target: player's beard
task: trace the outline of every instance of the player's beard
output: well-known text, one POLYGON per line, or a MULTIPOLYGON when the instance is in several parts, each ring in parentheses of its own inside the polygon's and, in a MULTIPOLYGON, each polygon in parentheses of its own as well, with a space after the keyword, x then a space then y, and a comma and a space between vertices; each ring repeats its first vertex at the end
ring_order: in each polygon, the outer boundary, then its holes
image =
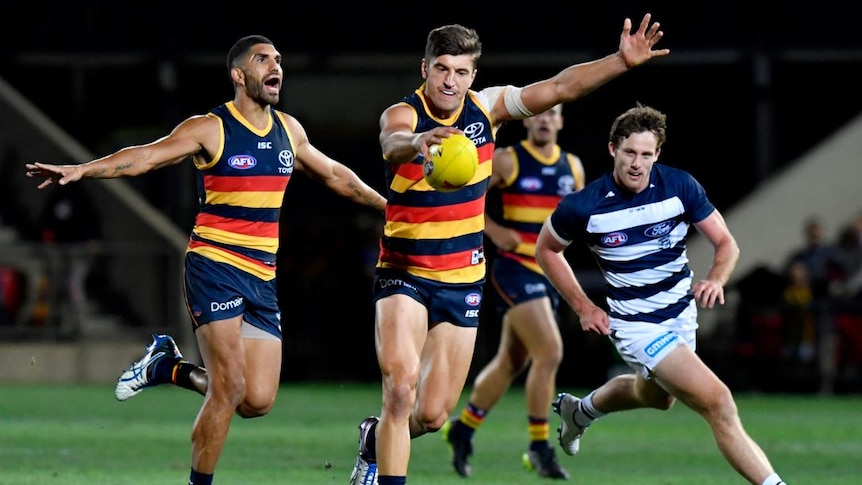
POLYGON ((262 106, 266 105, 270 105, 274 106, 278 104, 279 100, 279 92, 272 93, 267 90, 264 84, 260 82, 260 81, 249 76, 246 76, 246 91, 249 97, 262 106))

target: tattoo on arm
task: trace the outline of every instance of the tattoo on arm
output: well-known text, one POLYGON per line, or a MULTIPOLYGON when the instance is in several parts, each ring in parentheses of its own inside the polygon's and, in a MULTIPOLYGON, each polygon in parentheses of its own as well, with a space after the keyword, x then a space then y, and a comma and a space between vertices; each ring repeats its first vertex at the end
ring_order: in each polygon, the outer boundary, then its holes
POLYGON ((117 165, 114 169, 114 175, 121 174, 131 167, 132 167, 132 163, 124 163, 117 165))

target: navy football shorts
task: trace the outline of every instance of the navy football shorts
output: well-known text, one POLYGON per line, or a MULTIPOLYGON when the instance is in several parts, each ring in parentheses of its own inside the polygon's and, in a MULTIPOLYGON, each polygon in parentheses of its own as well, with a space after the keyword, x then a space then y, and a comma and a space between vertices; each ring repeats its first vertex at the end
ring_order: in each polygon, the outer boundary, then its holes
POLYGON ((483 281, 465 284, 447 284, 415 276, 403 271, 379 268, 375 272, 372 295, 374 301, 396 294, 407 295, 425 306, 429 315, 429 326, 442 322, 448 322, 460 327, 478 327, 479 321, 479 315, 483 294, 483 281))
POLYGON ((186 305, 192 320, 194 329, 213 321, 226 319, 242 315, 245 322, 280 339, 282 335, 276 285, 276 280, 265 281, 257 277, 228 264, 214 261, 192 252, 187 252, 185 258, 184 285, 186 305))

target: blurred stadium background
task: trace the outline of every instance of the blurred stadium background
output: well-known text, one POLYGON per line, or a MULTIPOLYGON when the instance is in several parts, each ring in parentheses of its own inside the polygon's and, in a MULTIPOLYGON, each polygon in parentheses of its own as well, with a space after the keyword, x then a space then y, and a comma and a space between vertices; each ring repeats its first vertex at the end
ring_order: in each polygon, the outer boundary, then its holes
MULTIPOLYGON (((533 11, 495 14, 469 5, 411 8, 364 2, 330 11, 309 4, 298 10, 285 4, 242 5, 230 10, 200 1, 135 5, 88 1, 19 4, 0 53, 0 165, 3 171, 0 256, 3 303, 0 321, 0 382, 109 382, 142 351, 152 331, 177 334, 185 353, 194 358, 195 348, 179 290, 182 253, 196 207, 193 171, 189 163, 130 180, 90 181, 58 204, 80 203, 96 228, 48 226, 58 202, 24 175, 24 163, 32 160, 77 163, 164 135, 178 122, 233 97, 224 64, 227 51, 237 37, 256 32, 270 37, 285 57, 285 82, 280 108, 300 118, 316 146, 352 167, 368 182, 383 191, 377 131, 380 111, 420 84, 419 66, 428 29, 454 21, 477 29, 485 45, 475 88, 504 83, 524 84, 552 75, 568 65, 614 52, 625 16, 637 23, 648 8, 667 34, 660 45, 673 53, 618 79, 565 108, 561 145, 582 156, 589 180, 607 169, 606 133, 615 115, 640 101, 669 114, 669 137, 661 161, 689 170, 701 180, 739 239, 744 253, 735 278, 779 273, 787 256, 803 244, 802 225, 810 216, 822 219, 831 236, 862 211, 859 141, 862 137, 862 95, 859 88, 862 41, 849 24, 861 7, 827 2, 794 7, 770 2, 660 2, 654 9, 640 2, 537 6, 533 11), (68 291, 70 276, 85 274, 82 294, 68 291)), ((285 340, 284 381, 375 381, 379 378, 373 347, 373 310, 368 297, 380 217, 342 200, 300 175, 288 187, 283 214, 279 278, 285 340)), ((748 298, 732 287, 727 307, 704 312, 700 351, 735 389, 814 391, 820 388, 821 367, 785 365, 775 353, 746 354, 740 311, 748 298)), ((602 381, 617 363, 605 341, 583 336, 570 312, 562 318, 567 347, 560 384, 590 387, 602 381)), ((496 317, 486 311, 474 362, 477 370, 496 350, 496 317)), ((582 248, 570 256, 597 298, 602 298, 591 261, 582 248)), ((690 253, 696 271, 702 275, 710 254, 695 237, 690 253)), ((513 143, 523 134, 518 124, 501 129, 499 145, 513 143)), ((859 375, 849 375, 838 390, 859 390, 859 375)), ((766 280, 765 285, 780 293, 779 280, 766 280)))

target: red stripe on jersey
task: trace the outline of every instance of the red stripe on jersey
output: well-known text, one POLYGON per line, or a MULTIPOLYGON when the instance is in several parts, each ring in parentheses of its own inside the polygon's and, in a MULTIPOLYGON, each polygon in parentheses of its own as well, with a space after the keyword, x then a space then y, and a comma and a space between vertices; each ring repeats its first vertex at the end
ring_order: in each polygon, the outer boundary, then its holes
POLYGON ((520 231, 516 230, 522 242, 526 243, 535 244, 538 238, 538 233, 520 231))
POLYGON ((504 193, 502 196, 502 201, 504 205, 509 206, 529 207, 556 208, 560 200, 560 196, 553 195, 519 194, 504 193))
POLYGON ((461 269, 469 266, 464 261, 470 262, 474 249, 442 255, 408 255, 392 251, 384 248, 381 253, 381 260, 391 264, 409 267, 411 266, 436 271, 442 271, 456 269, 461 269))
POLYGON ((477 147, 479 163, 484 163, 492 161, 495 145, 494 143, 486 143, 481 146, 477 147))
POLYGON ((204 175, 204 186, 206 190, 221 192, 251 191, 262 192, 283 192, 288 184, 290 178, 283 175, 273 176, 226 176, 204 175))
POLYGON ((416 181, 420 180, 424 177, 423 166, 422 164, 408 163, 402 164, 390 164, 393 168, 393 172, 406 179, 416 181))
POLYGON ((205 247, 209 247, 221 252, 227 253, 234 257, 242 260, 250 264, 258 267, 267 272, 271 272, 274 267, 270 264, 266 264, 261 261, 230 250, 220 246, 209 244, 205 241, 195 240, 189 240, 188 250, 205 247))
POLYGON ((510 252, 505 252, 504 257, 514 260, 522 264, 528 264, 537 265, 537 260, 533 257, 527 256, 522 254, 510 252))
POLYGON ((203 213, 199 213, 196 219, 196 226, 208 227, 233 233, 257 237, 272 238, 279 238, 279 224, 276 222, 254 222, 240 219, 226 218, 211 214, 203 213))
POLYGON ((459 204, 431 207, 413 207, 394 205, 388 205, 386 213, 387 220, 391 222, 416 223, 452 221, 468 219, 484 213, 484 197, 479 199, 459 204))

